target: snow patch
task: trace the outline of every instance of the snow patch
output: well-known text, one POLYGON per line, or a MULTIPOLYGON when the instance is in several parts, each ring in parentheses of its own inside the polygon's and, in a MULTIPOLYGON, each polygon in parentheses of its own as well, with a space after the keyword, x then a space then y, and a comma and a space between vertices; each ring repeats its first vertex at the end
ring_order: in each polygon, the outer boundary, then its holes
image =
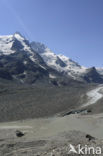
POLYGON ((103 75, 103 68, 96 68, 97 72, 102 75, 103 75))
POLYGON ((44 66, 40 65, 39 66, 45 70, 47 70, 44 66))
POLYGON ((56 76, 51 74, 49 74, 49 78, 54 79, 56 78, 56 76))
POLYGON ((27 63, 27 61, 26 61, 23 62, 25 66, 27 63))
POLYGON ((15 51, 11 50, 13 42, 13 35, 8 35, 10 36, 0 36, 0 55, 4 54, 5 55, 9 55, 13 53, 15 53, 15 51))
POLYGON ((28 73, 25 71, 22 73, 25 75, 28 73))

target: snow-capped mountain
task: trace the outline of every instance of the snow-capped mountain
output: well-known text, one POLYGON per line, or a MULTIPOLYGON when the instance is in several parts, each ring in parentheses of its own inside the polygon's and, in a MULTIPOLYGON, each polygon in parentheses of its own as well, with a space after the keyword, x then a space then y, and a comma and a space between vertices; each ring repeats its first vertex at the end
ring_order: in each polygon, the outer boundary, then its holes
POLYGON ((23 83, 34 83, 38 81, 40 82, 44 82, 49 84, 51 83, 55 85, 67 84, 71 81, 75 80, 77 81, 94 82, 99 83, 103 83, 103 79, 101 75, 95 68, 92 68, 88 69, 85 67, 80 66, 80 65, 67 57, 63 55, 57 55, 54 53, 47 47, 43 44, 36 42, 29 43, 29 41, 19 33, 14 33, 16 34, 5 36, 0 36, 0 78, 11 80, 15 80, 19 81, 23 83))
POLYGON ((38 42, 36 43, 37 42, 32 42, 31 44, 33 49, 41 55, 41 56, 47 64, 49 66, 55 69, 60 72, 62 72, 70 76, 75 79, 79 78, 77 77, 79 76, 86 72, 86 68, 81 66, 77 63, 73 61, 67 57, 63 55, 59 54, 61 55, 57 55, 54 53, 47 47, 45 45, 38 42))
POLYGON ((18 33, 16 33, 12 35, 4 36, 0 36, 0 55, 9 55, 15 53, 17 49, 26 51, 27 52, 28 52, 30 59, 34 62, 38 61, 37 60, 36 57, 37 57, 31 48, 29 43, 21 34, 17 32, 18 33))
POLYGON ((23 83, 34 83, 38 81, 41 82, 45 82, 49 84, 50 83, 59 85, 57 84, 61 83, 59 81, 61 78, 63 81, 63 77, 60 73, 53 69, 47 66, 47 65, 39 54, 32 49, 30 44, 28 40, 27 40, 19 33, 15 33, 14 35, 4 36, 0 36, 0 78, 11 80, 15 80, 19 81, 23 83), (54 81, 55 78, 55 83, 54 81))
POLYGON ((93 67, 94 68, 88 68, 81 66, 77 63, 69 58, 61 54, 57 55, 48 48, 48 47, 41 43, 37 42, 32 42, 31 45, 34 50, 40 54, 40 55, 46 63, 46 64, 54 69, 55 69, 63 74, 71 77, 75 80, 90 82, 94 82, 98 83, 98 82, 102 83, 103 82, 102 78, 100 74, 101 74, 103 70, 97 70, 93 67))

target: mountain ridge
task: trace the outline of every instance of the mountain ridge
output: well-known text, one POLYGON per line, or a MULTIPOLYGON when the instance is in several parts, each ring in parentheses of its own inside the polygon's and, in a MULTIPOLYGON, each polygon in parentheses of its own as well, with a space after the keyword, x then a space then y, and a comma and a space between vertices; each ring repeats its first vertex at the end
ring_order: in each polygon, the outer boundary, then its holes
POLYGON ((97 68, 93 67, 87 68, 78 64, 78 63, 65 56, 61 54, 56 55, 56 54, 51 51, 48 47, 41 43, 37 42, 32 42, 31 45, 34 50, 37 51, 47 64, 49 66, 64 74, 64 75, 72 77, 74 80, 83 81, 89 82, 93 80, 94 83, 99 83, 97 82, 103 83, 103 79, 102 81, 103 75, 102 77, 103 73, 103 70, 101 68, 97 68), (94 76, 92 72, 91 76, 92 75, 91 77, 90 75, 90 70, 91 72, 93 68, 94 69, 95 68, 94 76), (94 77, 96 75, 97 76, 97 80, 95 79, 94 81, 94 77), (87 72, 89 76, 87 79, 87 72))
POLYGON ((16 80, 22 83, 28 83, 33 84, 38 82, 50 85, 51 84, 59 86, 60 85, 64 83, 68 83, 69 80, 70 82, 70 77, 67 81, 67 78, 65 77, 60 73, 54 69, 50 67, 46 64, 41 56, 35 51, 34 51, 30 45, 29 41, 24 38, 24 37, 19 34, 21 33, 15 33, 14 35, 4 36, 0 36, 0 61, 1 65, 0 69, 1 73, 0 77, 6 79, 9 77, 10 80, 16 80))
POLYGON ((95 67, 91 68, 90 69, 79 65, 79 64, 67 57, 63 55, 57 55, 48 48, 48 47, 41 43, 37 42, 31 42, 31 43, 23 36, 19 33, 17 32, 12 35, 0 36, 0 74, 2 78, 6 78, 18 80, 23 83, 32 83, 30 84, 37 82, 38 80, 42 81, 47 81, 48 84, 52 83, 56 85, 62 85, 59 83, 66 84, 70 82, 68 81, 73 81, 73 80, 82 82, 93 83, 103 83, 103 77, 100 72, 95 67))

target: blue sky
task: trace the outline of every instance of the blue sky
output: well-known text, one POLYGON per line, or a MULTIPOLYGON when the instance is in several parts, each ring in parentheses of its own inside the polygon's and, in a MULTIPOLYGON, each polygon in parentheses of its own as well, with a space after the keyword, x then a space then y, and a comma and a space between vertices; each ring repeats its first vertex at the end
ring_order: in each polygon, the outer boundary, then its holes
POLYGON ((17 31, 22 32, 20 33, 24 35, 31 41, 39 41, 45 44, 52 50, 56 53, 61 53, 67 56, 85 66, 96 66, 100 67, 103 66, 103 0, 0 0, 0 35, 4 35, 11 34, 15 33, 17 31))

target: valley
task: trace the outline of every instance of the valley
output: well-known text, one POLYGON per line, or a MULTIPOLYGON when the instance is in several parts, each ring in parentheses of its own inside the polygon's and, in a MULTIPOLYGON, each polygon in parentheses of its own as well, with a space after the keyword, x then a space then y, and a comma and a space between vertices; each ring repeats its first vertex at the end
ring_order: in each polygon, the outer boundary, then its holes
MULTIPOLYGON (((53 151, 57 156, 58 152, 60 156, 62 156, 63 151, 65 156, 66 152, 67 144, 78 144, 78 142, 81 142, 82 144, 87 143, 91 143, 86 138, 86 134, 88 134, 96 138, 94 142, 93 141, 93 146, 97 145, 100 143, 102 146, 102 141, 103 135, 102 131, 103 127, 103 113, 95 114, 86 114, 80 113, 78 114, 73 114, 64 116, 58 116, 58 114, 51 117, 46 117, 46 116, 42 118, 41 117, 33 119, 28 119, 9 122, 4 122, 0 123, 0 148, 1 156, 4 154, 6 156, 12 156, 16 155, 27 156, 30 154, 32 156, 36 156, 40 154, 42 156, 46 155, 47 156, 53 154, 53 151), (18 130, 24 133, 24 136, 19 138, 16 135, 16 131, 18 130)), ((87 107, 94 104, 100 99, 101 99, 103 94, 102 89, 102 85, 100 85, 93 89, 93 88, 85 93, 88 97, 87 100, 88 98, 86 105, 82 104, 82 107, 87 107), (102 96, 97 96, 99 98, 96 98, 96 97, 99 93, 102 96)))
MULTIPOLYGON (((80 143, 83 145, 87 144, 95 146, 103 146, 103 136, 102 132, 103 128, 103 82, 103 69, 94 67, 87 68, 80 65, 76 62, 65 56, 61 54, 56 54, 43 44, 38 42, 30 42, 23 36, 19 33, 14 33, 16 34, 4 36, 0 36, 0 156, 68 156, 69 144, 72 144, 76 146, 80 143)), ((72 153, 71 156, 75 154, 72 153)))

